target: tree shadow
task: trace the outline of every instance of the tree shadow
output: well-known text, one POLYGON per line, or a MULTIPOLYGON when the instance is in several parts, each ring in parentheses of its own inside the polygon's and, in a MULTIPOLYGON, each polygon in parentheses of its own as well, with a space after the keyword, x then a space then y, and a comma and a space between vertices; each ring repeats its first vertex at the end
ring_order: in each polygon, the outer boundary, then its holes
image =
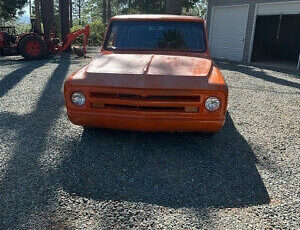
POLYGON ((51 128, 56 120, 60 115, 64 101, 61 89, 64 79, 68 72, 70 64, 70 55, 63 55, 59 59, 59 64, 52 74, 40 97, 35 110, 31 113, 19 116, 12 113, 0 113, 0 128, 4 130, 14 130, 16 134, 15 141, 16 144, 3 172, 1 172, 4 176, 0 183, 0 229, 16 229, 20 228, 21 217, 29 220, 31 213, 46 209, 47 205, 53 198, 53 188, 48 184, 52 182, 55 187, 55 180, 49 180, 54 172, 46 174, 42 171, 38 158, 44 153, 46 148, 48 132, 51 128))
POLYGON ((218 62, 216 63, 219 68, 232 71, 240 72, 244 74, 249 75, 256 78, 259 78, 266 81, 278 84, 285 86, 294 87, 292 88, 300 89, 300 84, 298 83, 279 78, 275 76, 270 75, 263 71, 259 71, 250 67, 250 66, 241 65, 228 62, 218 62))
POLYGON ((18 69, 7 75, 2 79, 0 81, 0 97, 4 96, 5 94, 15 86, 23 79, 34 70, 44 65, 50 61, 48 60, 38 60, 36 61, 25 61, 23 62, 21 67, 18 69))
POLYGON ((226 124, 222 130, 212 138, 206 138, 202 135, 193 133, 145 133, 88 129, 84 130, 80 143, 73 143, 74 148, 70 157, 63 162, 60 175, 65 175, 62 186, 67 191, 72 194, 101 201, 108 200, 120 200, 132 202, 140 202, 176 208, 190 207, 194 208, 217 207, 241 207, 269 203, 270 198, 256 167, 256 158, 251 148, 243 137, 237 131, 229 114, 228 113, 226 124))

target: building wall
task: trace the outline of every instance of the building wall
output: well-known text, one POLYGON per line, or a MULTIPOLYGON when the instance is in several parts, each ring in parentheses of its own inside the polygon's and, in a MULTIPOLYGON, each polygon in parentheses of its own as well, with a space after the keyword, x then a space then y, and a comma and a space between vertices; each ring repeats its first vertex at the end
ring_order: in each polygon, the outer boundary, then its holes
POLYGON ((249 10, 247 27, 246 32, 245 44, 244 48, 243 61, 247 62, 249 61, 249 57, 251 50, 251 46, 252 34, 254 35, 253 31, 255 28, 255 24, 256 16, 255 18, 256 4, 259 3, 264 3, 285 2, 290 2, 293 0, 209 0, 208 6, 207 19, 207 27, 208 37, 210 34, 211 23, 212 13, 212 8, 218 6, 225 6, 238 5, 249 4, 249 10))

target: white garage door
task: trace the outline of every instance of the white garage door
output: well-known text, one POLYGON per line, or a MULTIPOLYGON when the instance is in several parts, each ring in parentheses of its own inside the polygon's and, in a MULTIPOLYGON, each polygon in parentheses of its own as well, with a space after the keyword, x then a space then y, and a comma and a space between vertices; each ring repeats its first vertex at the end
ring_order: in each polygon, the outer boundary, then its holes
POLYGON ((243 55, 248 16, 249 5, 243 5, 241 6, 219 7, 214 7, 213 10, 211 25, 210 42, 211 53, 213 57, 223 59, 227 59, 235 61, 243 61, 243 55))

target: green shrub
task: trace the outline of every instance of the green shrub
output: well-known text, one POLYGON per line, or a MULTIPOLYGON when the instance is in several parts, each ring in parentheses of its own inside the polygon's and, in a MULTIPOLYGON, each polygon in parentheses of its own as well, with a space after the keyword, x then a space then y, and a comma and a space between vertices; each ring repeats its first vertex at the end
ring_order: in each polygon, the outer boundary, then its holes
POLYGON ((91 44, 100 45, 102 42, 104 38, 106 30, 106 26, 99 20, 95 20, 97 21, 93 21, 90 25, 91 29, 90 38, 89 40, 91 44))
MULTIPOLYGON (((101 44, 103 40, 105 35, 106 27, 102 22, 101 20, 96 20, 90 23, 89 22, 90 30, 89 45, 94 45, 98 46, 101 44)), ((79 45, 83 43, 83 36, 80 36, 74 43, 79 45)), ((74 25, 71 31, 74 31, 82 28, 85 26, 78 25, 74 25)))

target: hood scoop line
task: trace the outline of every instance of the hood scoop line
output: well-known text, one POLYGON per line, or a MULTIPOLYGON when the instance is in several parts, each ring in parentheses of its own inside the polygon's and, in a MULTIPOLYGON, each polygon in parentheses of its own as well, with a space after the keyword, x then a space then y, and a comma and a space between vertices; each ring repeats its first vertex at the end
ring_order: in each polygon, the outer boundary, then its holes
POLYGON ((146 75, 147 75, 147 74, 149 71, 151 63, 154 57, 154 55, 153 53, 148 63, 145 67, 143 71, 143 74, 146 75))

